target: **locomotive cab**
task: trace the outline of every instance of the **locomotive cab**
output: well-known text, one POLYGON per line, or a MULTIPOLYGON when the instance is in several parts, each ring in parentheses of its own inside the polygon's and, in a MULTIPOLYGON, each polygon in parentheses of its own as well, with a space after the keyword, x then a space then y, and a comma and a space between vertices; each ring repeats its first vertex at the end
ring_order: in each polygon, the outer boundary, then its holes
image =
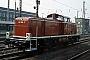
MULTIPOLYGON (((37 50, 37 39, 35 38, 31 38, 31 34, 32 35, 30 31, 29 30, 29 18, 23 17, 25 18, 20 17, 18 18, 16 18, 14 28, 14 33, 13 37, 11 37, 9 32, 6 32, 6 41, 5 42, 6 48, 11 47, 16 47, 20 49, 25 49, 23 50, 30 51, 37 50)), ((31 19, 33 19, 32 17, 31 19)))

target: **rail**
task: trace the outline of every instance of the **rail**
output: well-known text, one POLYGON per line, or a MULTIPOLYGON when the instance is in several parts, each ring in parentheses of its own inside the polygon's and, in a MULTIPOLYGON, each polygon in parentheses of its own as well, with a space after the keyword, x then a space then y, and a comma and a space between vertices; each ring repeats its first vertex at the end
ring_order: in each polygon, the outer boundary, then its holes
POLYGON ((76 55, 68 59, 69 60, 73 60, 79 57, 80 56, 85 54, 86 53, 90 52, 90 49, 87 50, 76 55))

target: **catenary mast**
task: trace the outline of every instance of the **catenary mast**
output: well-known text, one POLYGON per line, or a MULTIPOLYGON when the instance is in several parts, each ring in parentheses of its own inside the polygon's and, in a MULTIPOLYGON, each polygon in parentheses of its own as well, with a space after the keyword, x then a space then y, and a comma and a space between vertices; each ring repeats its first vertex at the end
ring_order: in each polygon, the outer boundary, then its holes
POLYGON ((21 17, 22 5, 22 0, 19 0, 19 17, 21 17))

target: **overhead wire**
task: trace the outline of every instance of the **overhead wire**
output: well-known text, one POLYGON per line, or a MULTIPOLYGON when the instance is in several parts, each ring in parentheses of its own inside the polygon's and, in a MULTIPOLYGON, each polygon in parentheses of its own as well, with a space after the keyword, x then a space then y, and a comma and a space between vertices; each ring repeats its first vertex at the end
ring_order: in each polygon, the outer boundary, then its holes
MULTIPOLYGON (((69 13, 71 10, 75 10, 81 12, 82 14, 82 9, 81 8, 79 9, 74 8, 70 6, 60 2, 56 0, 52 0, 54 1, 67 7, 72 8, 70 9, 53 9, 47 8, 40 6, 40 8, 47 10, 49 11, 47 12, 51 11, 55 11, 58 12, 56 11, 64 12, 61 10, 68 10, 69 13)), ((23 3, 28 5, 30 6, 32 6, 34 5, 24 2, 23 3)), ((86 3, 86 4, 90 6, 90 5, 86 3)), ((87 16, 87 13, 86 14, 87 16)))
MULTIPOLYGON (((87 2, 85 2, 87 5, 90 6, 87 2)), ((89 7, 90 8, 90 7, 89 7)))
MULTIPOLYGON (((53 9, 47 8, 40 6, 42 9, 51 10, 78 10, 76 9, 53 9)), ((29 5, 30 6, 32 6, 32 4, 29 4, 25 2, 22 3, 29 5)))
MULTIPOLYGON (((72 8, 69 10, 73 9, 76 10, 82 13, 82 8, 81 11, 79 11, 79 9, 74 8, 70 6, 60 2, 56 0, 52 0, 54 1, 61 4, 70 8, 72 8)), ((86 15, 90 16, 87 12, 86 15)), ((90 6, 89 4, 85 2, 86 4, 90 6)), ((90 7, 89 6, 89 8, 90 8, 90 7)), ((86 8, 86 10, 87 10, 87 9, 86 8)))
POLYGON ((70 6, 60 2, 56 0, 52 0, 63 5, 71 8, 75 10, 79 10, 70 6))

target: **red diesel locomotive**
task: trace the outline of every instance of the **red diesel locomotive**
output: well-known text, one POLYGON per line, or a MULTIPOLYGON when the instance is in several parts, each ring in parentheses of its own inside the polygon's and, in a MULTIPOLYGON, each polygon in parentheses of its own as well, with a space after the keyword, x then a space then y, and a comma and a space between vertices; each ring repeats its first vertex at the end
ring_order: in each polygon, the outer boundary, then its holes
POLYGON ((14 28, 14 33, 13 37, 11 37, 9 36, 9 32, 6 32, 6 39, 5 43, 6 41, 6 46, 9 47, 19 47, 17 48, 22 49, 26 51, 31 51, 35 50, 44 51, 48 49, 53 49, 51 48, 59 47, 61 45, 66 45, 72 43, 72 44, 77 41, 79 40, 80 36, 80 35, 76 33, 77 27, 76 29, 76 25, 75 23, 71 23, 70 20, 70 18, 62 15, 57 14, 53 13, 55 14, 51 14, 46 17, 48 18, 43 18, 27 17, 20 17, 16 18, 14 28))

